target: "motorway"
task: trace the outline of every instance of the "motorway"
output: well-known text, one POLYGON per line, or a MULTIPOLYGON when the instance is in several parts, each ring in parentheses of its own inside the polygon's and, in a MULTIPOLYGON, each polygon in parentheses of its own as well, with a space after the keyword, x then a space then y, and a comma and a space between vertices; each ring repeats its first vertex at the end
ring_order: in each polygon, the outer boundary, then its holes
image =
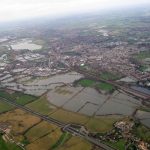
POLYGON ((32 110, 22 105, 18 104, 13 100, 11 101, 6 99, 2 97, 0 97, 0 101, 1 100, 14 106, 23 110, 24 111, 31 113, 31 114, 40 118, 43 120, 49 122, 47 123, 52 123, 60 127, 65 127, 63 126, 67 125, 57 120, 50 117, 48 117, 39 113, 32 110))
POLYGON ((102 143, 100 143, 102 142, 92 137, 90 137, 86 134, 84 134, 81 132, 72 127, 68 126, 68 124, 66 124, 50 117, 48 115, 48 117, 32 110, 31 109, 19 104, 18 104, 13 100, 11 101, 6 99, 2 97, 0 97, 0 100, 7 103, 12 105, 22 110, 32 114, 33 115, 38 117, 45 121, 47 121, 49 123, 54 124, 58 126, 64 130, 62 131, 66 131, 73 135, 75 135, 81 137, 95 145, 105 150, 116 150, 102 143))

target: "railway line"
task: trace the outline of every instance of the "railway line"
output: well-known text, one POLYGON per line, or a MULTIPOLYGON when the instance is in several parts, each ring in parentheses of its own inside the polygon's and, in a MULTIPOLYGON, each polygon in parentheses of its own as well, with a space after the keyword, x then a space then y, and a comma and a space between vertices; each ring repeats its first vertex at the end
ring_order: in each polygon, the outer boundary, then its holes
POLYGON ((98 78, 96 74, 87 72, 82 70, 78 68, 74 68, 75 72, 76 70, 77 72, 82 74, 89 78, 93 79, 97 81, 108 83, 122 90, 127 93, 139 98, 143 99, 144 100, 149 100, 150 102, 150 95, 137 91, 128 87, 122 86, 113 81, 110 81, 102 79, 99 77, 98 78))

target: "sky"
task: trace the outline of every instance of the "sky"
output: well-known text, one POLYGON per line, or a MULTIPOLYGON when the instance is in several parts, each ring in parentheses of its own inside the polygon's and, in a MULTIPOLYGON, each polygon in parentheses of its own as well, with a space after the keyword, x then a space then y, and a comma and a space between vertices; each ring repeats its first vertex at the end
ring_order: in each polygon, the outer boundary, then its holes
POLYGON ((133 6, 141 4, 150 4, 150 0, 0 0, 0 22, 17 20, 22 19, 24 19, 34 17, 38 17, 46 15, 48 15, 52 17, 56 17, 61 16, 78 13, 91 12, 99 10, 109 9, 119 7, 129 6, 133 6))

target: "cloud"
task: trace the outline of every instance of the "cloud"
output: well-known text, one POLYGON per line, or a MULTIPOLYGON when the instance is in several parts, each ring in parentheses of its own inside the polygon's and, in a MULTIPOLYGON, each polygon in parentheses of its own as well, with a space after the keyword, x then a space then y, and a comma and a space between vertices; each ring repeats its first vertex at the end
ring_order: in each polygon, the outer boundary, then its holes
POLYGON ((104 9, 108 9, 110 8, 123 6, 132 5, 143 3, 150 3, 150 1, 148 0, 133 0, 135 1, 129 0, 0 0, 0 7, 1 5, 0 14, 0 21, 2 21, 20 19, 37 16, 49 15, 54 17, 57 16, 74 13, 81 12, 91 11, 104 9))

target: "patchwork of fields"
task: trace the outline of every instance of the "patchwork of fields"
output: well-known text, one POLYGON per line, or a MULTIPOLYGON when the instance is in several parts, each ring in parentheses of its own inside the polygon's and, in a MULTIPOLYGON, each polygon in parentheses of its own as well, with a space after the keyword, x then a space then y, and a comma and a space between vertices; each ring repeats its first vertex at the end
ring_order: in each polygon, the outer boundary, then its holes
POLYGON ((47 97, 48 101, 52 104, 63 109, 65 109, 73 112, 77 112, 88 116, 92 116, 115 115, 132 115, 132 114, 136 109, 142 105, 141 102, 132 97, 127 95, 128 94, 119 93, 121 92, 116 91, 111 95, 105 95, 98 92, 93 88, 87 87, 86 88, 78 87, 62 86, 64 87, 59 87, 53 90, 48 92, 47 97))

